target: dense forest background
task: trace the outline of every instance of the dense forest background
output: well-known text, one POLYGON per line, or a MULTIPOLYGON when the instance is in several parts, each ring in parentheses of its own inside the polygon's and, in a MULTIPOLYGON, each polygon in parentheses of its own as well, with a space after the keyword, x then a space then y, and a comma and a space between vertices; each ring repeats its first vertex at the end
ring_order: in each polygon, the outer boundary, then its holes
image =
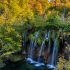
POLYGON ((0 0, 0 23, 6 23, 4 22, 8 23, 12 23, 11 24, 15 22, 17 22, 17 19, 19 23, 20 22, 22 21, 20 20, 25 21, 27 20, 27 18, 32 21, 33 19, 33 22, 36 18, 36 16, 39 16, 47 18, 47 15, 51 14, 53 10, 54 11, 58 11, 56 12, 60 14, 64 12, 65 12, 65 13, 67 17, 68 16, 70 15, 70 0, 53 0, 55 1, 51 0, 0 0), (65 11, 64 10, 65 7, 65 11))

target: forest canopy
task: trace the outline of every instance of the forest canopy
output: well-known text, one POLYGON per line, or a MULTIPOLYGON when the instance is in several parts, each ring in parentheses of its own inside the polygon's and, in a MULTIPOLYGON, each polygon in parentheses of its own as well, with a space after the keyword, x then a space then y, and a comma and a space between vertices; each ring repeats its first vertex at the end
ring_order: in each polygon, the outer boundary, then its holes
POLYGON ((19 23, 20 23, 22 19, 22 23, 24 21, 25 22, 28 18, 30 21, 34 21, 36 18, 36 16, 45 17, 46 20, 47 16, 47 15, 52 13, 52 11, 57 11, 58 13, 58 14, 62 15, 60 14, 65 13, 65 16, 69 16, 70 14, 70 0, 54 0, 56 1, 52 0, 0 0, 0 23, 12 23, 17 22, 17 19, 19 23), (64 10, 65 8, 65 12, 64 10))

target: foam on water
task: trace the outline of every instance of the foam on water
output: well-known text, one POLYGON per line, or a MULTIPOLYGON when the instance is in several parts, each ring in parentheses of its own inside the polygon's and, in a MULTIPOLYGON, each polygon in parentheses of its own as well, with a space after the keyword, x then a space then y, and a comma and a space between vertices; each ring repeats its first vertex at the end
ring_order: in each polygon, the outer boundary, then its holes
POLYGON ((33 66, 37 66, 36 67, 44 66, 44 63, 38 63, 33 66))
POLYGON ((46 64, 37 62, 30 58, 26 58, 26 61, 32 64, 34 64, 34 66, 38 67, 43 66, 46 64))
POLYGON ((54 69, 56 67, 50 64, 47 64, 47 67, 50 69, 54 69))
POLYGON ((26 58, 27 61, 31 63, 35 63, 33 64, 37 63, 37 62, 30 58, 26 58))

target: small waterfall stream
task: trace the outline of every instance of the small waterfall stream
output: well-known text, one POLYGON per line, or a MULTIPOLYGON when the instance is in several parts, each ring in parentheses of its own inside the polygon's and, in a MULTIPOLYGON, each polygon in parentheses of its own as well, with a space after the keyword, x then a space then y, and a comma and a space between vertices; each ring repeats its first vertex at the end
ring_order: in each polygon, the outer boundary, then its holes
MULTIPOLYGON (((41 47, 39 53, 38 62, 37 60, 38 63, 34 66, 38 66, 37 67, 45 64, 43 63, 42 62, 42 52, 45 46, 45 41, 49 39, 50 35, 50 31, 46 33, 43 41, 41 45, 41 47)), ((49 44, 49 46, 50 46, 50 45, 49 44)))
POLYGON ((36 32, 35 37, 35 41, 31 39, 30 44, 28 55, 27 61, 29 61, 31 63, 36 63, 33 59, 33 51, 37 43, 38 42, 36 42, 38 38, 39 32, 36 32))
POLYGON ((58 49, 57 40, 56 33, 54 34, 54 38, 53 51, 52 52, 50 61, 47 65, 48 67, 52 69, 55 68, 56 62, 57 64, 57 59, 58 49))
POLYGON ((35 36, 35 40, 34 42, 31 38, 30 45, 30 49, 29 51, 30 55, 29 53, 29 58, 33 58, 33 50, 37 43, 36 40, 37 42, 39 32, 36 32, 35 36))
POLYGON ((38 62, 40 62, 40 57, 42 53, 42 51, 44 48, 45 44, 45 40, 48 40, 50 36, 50 30, 49 32, 45 34, 45 37, 42 43, 41 48, 39 54, 38 62))

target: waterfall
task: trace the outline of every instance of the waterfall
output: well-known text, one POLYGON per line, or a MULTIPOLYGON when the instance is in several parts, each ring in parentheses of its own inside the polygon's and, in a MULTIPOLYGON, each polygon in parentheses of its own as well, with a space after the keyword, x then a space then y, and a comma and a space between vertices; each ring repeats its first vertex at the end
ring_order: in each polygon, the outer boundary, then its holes
POLYGON ((32 39, 31 38, 30 45, 28 52, 28 58, 26 58, 27 61, 31 63, 34 63, 33 58, 33 49, 34 43, 32 39))
POLYGON ((46 62, 48 62, 50 53, 51 47, 51 31, 49 29, 48 34, 48 45, 46 51, 46 62))
POLYGON ((35 33, 35 36, 34 47, 36 47, 38 38, 39 36, 39 31, 35 33))
POLYGON ((45 39, 48 40, 49 38, 50 32, 49 32, 45 34, 45 39))
POLYGON ((35 66, 39 67, 37 66, 43 66, 45 64, 41 62, 43 61, 43 59, 42 52, 45 46, 45 41, 49 39, 50 35, 49 37, 50 34, 50 31, 46 33, 43 41, 40 49, 39 54, 38 61, 36 62, 38 62, 35 66))
POLYGON ((48 40, 50 36, 49 37, 50 33, 50 30, 49 32, 45 34, 45 37, 42 43, 39 54, 38 61, 39 63, 41 59, 42 58, 40 58, 42 54, 42 50, 44 49, 45 44, 45 40, 48 40))
POLYGON ((29 56, 31 58, 33 58, 33 50, 37 43, 36 40, 37 42, 39 32, 36 32, 35 36, 35 40, 34 42, 31 38, 30 44, 30 48, 29 53, 30 53, 29 56))
POLYGON ((41 53, 42 55, 42 50, 43 50, 45 43, 45 39, 42 43, 41 48, 39 52, 38 62, 40 62, 42 58, 41 55, 42 57, 41 53))
POLYGON ((28 55, 28 57, 29 58, 25 59, 31 63, 36 63, 33 59, 33 52, 35 45, 36 47, 37 42, 36 42, 38 38, 39 32, 36 32, 35 36, 35 40, 31 39, 30 44, 28 55))
POLYGON ((42 54, 41 56, 42 52, 43 49, 45 44, 45 39, 42 43, 41 48, 39 52, 39 55, 37 63, 38 61, 38 63, 34 65, 37 67, 38 67, 40 66, 45 64, 39 62, 43 61, 42 60, 42 56, 41 58, 42 54))
POLYGON ((55 66, 57 62, 57 56, 58 52, 57 41, 56 34, 54 34, 54 41, 53 50, 51 56, 50 61, 47 65, 48 68, 55 68, 55 66))
POLYGON ((54 45, 52 55, 51 65, 54 65, 55 53, 56 55, 55 51, 57 50, 56 47, 56 43, 57 43, 55 38, 54 43, 54 45))
POLYGON ((38 57, 37 61, 32 60, 34 59, 33 55, 33 51, 35 47, 37 44, 37 40, 39 36, 39 33, 37 31, 35 34, 35 39, 31 39, 30 41, 30 45, 29 49, 30 47, 29 51, 28 55, 29 53, 27 60, 28 61, 33 64, 34 64, 34 66, 38 67, 42 66, 46 66, 43 62, 43 55, 42 54, 45 46, 45 42, 47 39, 48 43, 47 52, 48 55, 46 56, 50 58, 47 59, 49 60, 47 66, 49 69, 54 69, 57 63, 58 51, 58 35, 57 37, 56 33, 54 33, 54 37, 52 38, 54 38, 53 43, 53 48, 51 50, 51 31, 50 30, 46 33, 45 34, 45 35, 41 45, 40 50, 38 54, 38 57), (50 51, 52 50, 52 53, 50 55, 50 51), (49 55, 51 56, 48 56, 49 55))
POLYGON ((51 33, 49 29, 48 37, 49 45, 48 44, 48 49, 47 53, 49 54, 51 46, 50 37, 50 33, 51 33))

